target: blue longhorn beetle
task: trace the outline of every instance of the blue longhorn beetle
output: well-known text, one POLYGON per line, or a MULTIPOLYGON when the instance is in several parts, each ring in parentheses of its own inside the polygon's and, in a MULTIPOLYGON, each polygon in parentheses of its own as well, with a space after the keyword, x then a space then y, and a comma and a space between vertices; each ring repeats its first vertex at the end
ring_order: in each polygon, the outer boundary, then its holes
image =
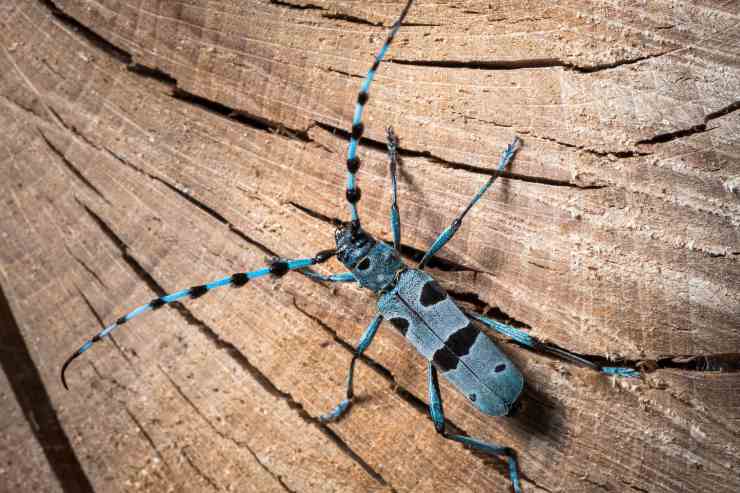
POLYGON ((266 267, 250 272, 241 272, 204 284, 159 297, 123 316, 88 340, 66 360, 61 369, 62 384, 68 389, 64 373, 71 362, 117 328, 139 315, 187 297, 197 298, 218 287, 227 286, 240 287, 257 278, 269 275, 280 277, 290 271, 297 271, 313 279, 329 282, 357 282, 378 296, 378 313, 364 332, 351 360, 347 381, 346 397, 330 412, 318 418, 323 422, 336 421, 347 411, 353 399, 353 376, 356 361, 370 345, 382 321, 387 319, 428 361, 429 410, 436 431, 446 438, 494 455, 507 457, 510 478, 515 492, 520 493, 521 489, 515 454, 510 448, 447 432, 437 375, 439 371, 483 413, 493 416, 511 415, 522 392, 524 381, 522 374, 493 342, 472 323, 471 318, 528 348, 551 353, 607 374, 625 377, 637 377, 640 373, 630 368, 602 366, 561 348, 536 340, 523 331, 477 314, 462 311, 435 280, 422 270, 428 262, 455 234, 466 216, 513 158, 520 144, 517 138, 504 150, 496 170, 463 210, 436 239, 415 268, 408 267, 400 257, 401 223, 397 200, 397 186, 398 140, 391 128, 387 130, 392 192, 391 217, 393 245, 378 241, 362 229, 357 209, 361 193, 356 181, 356 174, 360 166, 357 150, 363 132, 362 115, 370 85, 379 66, 409 10, 413 0, 408 0, 361 85, 356 104, 348 149, 346 195, 352 220, 340 224, 335 233, 336 248, 321 251, 311 258, 287 260, 275 259, 266 267), (325 262, 335 255, 350 272, 323 276, 309 267, 325 262))

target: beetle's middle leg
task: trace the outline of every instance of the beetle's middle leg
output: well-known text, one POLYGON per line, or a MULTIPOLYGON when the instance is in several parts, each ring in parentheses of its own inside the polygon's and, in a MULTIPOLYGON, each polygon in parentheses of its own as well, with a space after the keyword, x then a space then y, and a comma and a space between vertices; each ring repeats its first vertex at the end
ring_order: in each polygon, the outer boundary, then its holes
POLYGON ((515 453, 511 448, 481 441, 468 436, 451 434, 446 431, 444 413, 438 381, 436 368, 429 361, 428 370, 429 408, 431 417, 437 432, 445 438, 458 442, 492 455, 503 456, 507 458, 510 479, 515 493, 521 493, 521 490, 515 453))
POLYGON ((319 417, 319 421, 323 423, 330 422, 337 420, 346 412, 354 396, 353 387, 353 377, 356 361, 370 345, 383 319, 382 315, 378 314, 371 322, 363 334, 353 355, 350 365, 347 380, 347 385, 346 398, 341 401, 333 410, 326 414, 319 417))
POLYGON ((519 147, 520 141, 516 136, 513 141, 502 154, 496 171, 481 188, 465 208, 453 221, 435 240, 418 265, 418 269, 423 269, 426 264, 455 234, 461 225, 463 220, 467 214, 480 199, 507 165, 510 163, 519 147))

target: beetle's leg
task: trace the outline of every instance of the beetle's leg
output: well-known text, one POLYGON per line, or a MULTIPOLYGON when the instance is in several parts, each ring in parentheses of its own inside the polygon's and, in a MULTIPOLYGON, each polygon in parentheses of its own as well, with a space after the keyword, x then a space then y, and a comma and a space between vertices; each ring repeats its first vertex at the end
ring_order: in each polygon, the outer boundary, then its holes
POLYGON ((442 401, 438 382, 437 371, 431 362, 428 362, 428 369, 429 406, 430 414, 436 430, 439 434, 446 438, 466 445, 492 455, 503 456, 507 459, 510 480, 516 493, 521 493, 521 489, 515 452, 511 448, 481 441, 467 436, 451 434, 446 431, 442 401))
POLYGON ((516 136, 512 143, 508 146, 501 156, 497 169, 476 194, 470 202, 465 208, 453 221, 435 240, 418 265, 418 269, 423 269, 426 264, 455 234, 462 224, 463 219, 471 209, 480 199, 504 169, 511 161, 519 147, 520 141, 516 136))
POLYGON ((397 152, 398 144, 398 138, 391 127, 386 128, 390 172, 391 182, 391 225, 393 236, 393 242, 395 250, 400 251, 401 239, 401 228, 400 215, 397 203, 397 174, 398 156, 397 152))
POLYGON ((488 318, 469 311, 464 311, 468 316, 484 324, 490 328, 512 339, 522 345, 533 350, 551 353, 570 361, 588 367, 605 374, 626 377, 640 377, 640 372, 634 369, 623 367, 603 366, 588 360, 571 352, 553 345, 542 342, 534 338, 523 331, 506 324, 488 318))
POLYGON ((65 371, 72 361, 86 351, 95 343, 101 340, 114 330, 137 316, 149 311, 154 310, 184 298, 199 298, 210 291, 220 287, 227 286, 241 287, 254 279, 271 274, 276 277, 280 277, 292 270, 300 271, 314 265, 324 262, 336 254, 336 250, 325 250, 317 253, 315 257, 289 260, 283 260, 277 259, 273 261, 266 267, 250 272, 240 272, 211 282, 206 284, 198 285, 169 294, 164 294, 137 308, 123 316, 99 332, 85 343, 65 361, 60 372, 63 385, 67 388, 65 376, 65 371))
POLYGON ((356 361, 370 345, 383 319, 382 315, 377 315, 372 321, 366 329, 361 338, 351 360, 347 380, 347 385, 346 398, 339 403, 332 411, 319 417, 319 420, 324 423, 338 420, 345 412, 349 407, 354 396, 353 389, 353 377, 356 361))
POLYGON ((299 271, 301 273, 312 279, 320 281, 333 282, 354 282, 357 280, 351 272, 346 272, 337 274, 325 275, 319 273, 310 268, 306 268, 299 271))

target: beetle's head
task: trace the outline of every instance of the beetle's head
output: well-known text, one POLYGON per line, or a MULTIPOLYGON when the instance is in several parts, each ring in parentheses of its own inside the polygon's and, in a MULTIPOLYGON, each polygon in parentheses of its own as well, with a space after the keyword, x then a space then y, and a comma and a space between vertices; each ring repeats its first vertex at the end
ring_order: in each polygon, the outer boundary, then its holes
POLYGON ((358 261, 368 254, 370 250, 376 242, 371 236, 362 229, 358 222, 354 221, 340 224, 335 232, 337 257, 348 269, 352 270, 358 261))

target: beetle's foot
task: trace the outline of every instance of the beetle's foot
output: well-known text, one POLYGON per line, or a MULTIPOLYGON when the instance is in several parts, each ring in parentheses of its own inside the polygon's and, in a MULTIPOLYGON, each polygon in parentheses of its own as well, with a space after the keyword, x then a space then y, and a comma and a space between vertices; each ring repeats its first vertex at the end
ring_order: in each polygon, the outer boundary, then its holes
POLYGON ((348 409, 351 403, 351 399, 344 399, 330 412, 321 416, 318 418, 321 423, 327 423, 337 421, 348 409))

